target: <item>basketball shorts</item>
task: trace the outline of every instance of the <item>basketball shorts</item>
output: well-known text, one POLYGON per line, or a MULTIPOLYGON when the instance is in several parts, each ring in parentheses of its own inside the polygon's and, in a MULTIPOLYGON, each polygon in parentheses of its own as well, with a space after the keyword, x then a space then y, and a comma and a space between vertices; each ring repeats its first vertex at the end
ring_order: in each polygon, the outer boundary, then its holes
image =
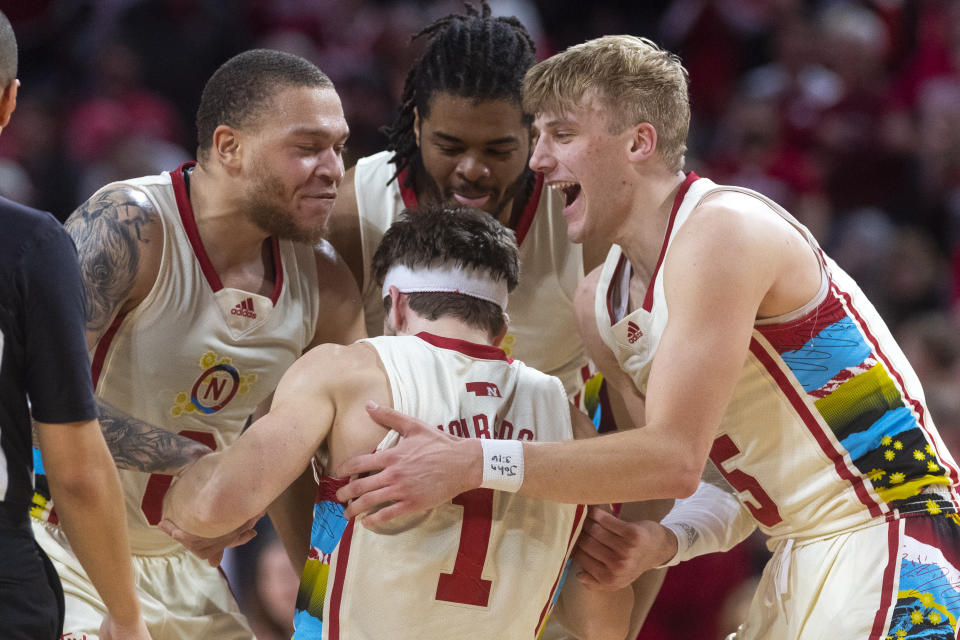
POLYGON ((960 519, 955 513, 904 518, 809 542, 781 542, 765 569, 745 622, 735 636, 736 640, 950 640, 956 639, 960 612, 960 519))
MULTIPOLYGON (((224 640, 252 640, 254 635, 240 610, 223 574, 185 549, 172 554, 152 556, 132 555, 135 579, 143 617, 153 640, 190 640, 201 638, 224 640)), ((63 640, 95 640, 107 610, 82 567, 70 549, 66 537, 60 527, 33 519, 32 525, 37 541, 49 556, 61 579, 65 596, 66 613, 63 629, 63 640)))

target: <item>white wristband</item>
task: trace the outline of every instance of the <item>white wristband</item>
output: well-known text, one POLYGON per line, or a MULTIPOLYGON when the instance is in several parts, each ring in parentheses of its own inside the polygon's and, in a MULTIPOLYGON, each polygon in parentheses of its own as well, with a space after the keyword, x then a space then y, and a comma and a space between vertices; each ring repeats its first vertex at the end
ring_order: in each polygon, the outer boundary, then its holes
POLYGON ((735 496, 709 483, 701 481, 696 492, 688 498, 677 500, 669 513, 659 523, 671 531, 678 540, 677 554, 660 567, 669 567, 705 554, 729 550, 749 535, 757 526, 749 512, 735 496))
POLYGON ((524 471, 522 442, 515 440, 480 439, 483 458, 483 467, 481 488, 486 488, 511 492, 517 492, 522 484, 524 471))

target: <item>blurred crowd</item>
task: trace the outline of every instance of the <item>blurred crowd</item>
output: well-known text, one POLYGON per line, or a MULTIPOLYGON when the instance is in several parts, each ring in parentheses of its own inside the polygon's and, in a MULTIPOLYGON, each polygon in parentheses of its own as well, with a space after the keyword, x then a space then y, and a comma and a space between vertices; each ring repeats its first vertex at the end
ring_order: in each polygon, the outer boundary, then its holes
MULTIPOLYGON (((925 386, 930 410, 954 454, 960 454, 960 1, 941 0, 489 0, 496 14, 518 15, 533 35, 540 59, 580 41, 603 34, 626 33, 647 36, 680 55, 690 73, 693 119, 686 166, 716 181, 754 188, 775 199, 809 226, 826 250, 859 282, 896 335, 925 386)), ((312 59, 336 82, 352 132, 347 163, 381 149, 386 141, 379 128, 392 120, 406 72, 418 51, 409 38, 431 20, 463 7, 453 0, 0 0, 0 6, 12 21, 21 47, 20 106, 15 122, 0 139, 0 193, 64 218, 91 193, 109 181, 168 170, 194 155, 193 116, 204 81, 228 56, 251 47, 279 48, 312 59)), ((708 563, 673 570, 642 638, 715 638, 736 619, 740 599, 729 584, 748 584, 762 553, 754 543, 737 549, 719 570, 708 563), (690 609, 700 610, 716 629, 690 624, 690 609), (723 573, 715 588, 702 575, 723 573)), ((250 584, 262 584, 284 568, 275 544, 258 569, 241 572, 250 584)), ((276 588, 250 591, 245 604, 268 618, 276 588)))

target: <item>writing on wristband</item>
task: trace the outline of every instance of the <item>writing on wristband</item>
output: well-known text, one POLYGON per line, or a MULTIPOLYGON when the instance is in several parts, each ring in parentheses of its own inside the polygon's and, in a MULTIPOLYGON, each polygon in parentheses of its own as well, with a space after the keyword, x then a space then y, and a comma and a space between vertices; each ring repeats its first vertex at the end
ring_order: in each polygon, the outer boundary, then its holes
POLYGON ((482 480, 480 487, 511 492, 517 492, 522 484, 524 471, 522 442, 515 440, 480 439, 483 457, 482 480))

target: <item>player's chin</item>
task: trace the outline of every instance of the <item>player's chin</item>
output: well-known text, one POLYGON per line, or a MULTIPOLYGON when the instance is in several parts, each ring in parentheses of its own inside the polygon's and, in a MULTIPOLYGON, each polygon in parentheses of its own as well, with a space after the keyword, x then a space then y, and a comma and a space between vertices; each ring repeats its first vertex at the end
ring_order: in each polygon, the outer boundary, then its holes
POLYGON ((567 228, 568 239, 574 243, 582 243, 586 235, 586 231, 585 216, 580 213, 571 212, 568 216, 567 210, 564 212, 567 228))
POLYGON ((311 219, 306 221, 302 220, 294 226, 286 228, 282 231, 274 233, 279 238, 303 243, 312 244, 316 243, 327 237, 328 231, 328 218, 323 218, 311 219))
POLYGON ((305 232, 322 237, 326 236, 330 220, 333 210, 333 200, 329 199, 311 198, 307 198, 302 202, 299 228, 305 232))

